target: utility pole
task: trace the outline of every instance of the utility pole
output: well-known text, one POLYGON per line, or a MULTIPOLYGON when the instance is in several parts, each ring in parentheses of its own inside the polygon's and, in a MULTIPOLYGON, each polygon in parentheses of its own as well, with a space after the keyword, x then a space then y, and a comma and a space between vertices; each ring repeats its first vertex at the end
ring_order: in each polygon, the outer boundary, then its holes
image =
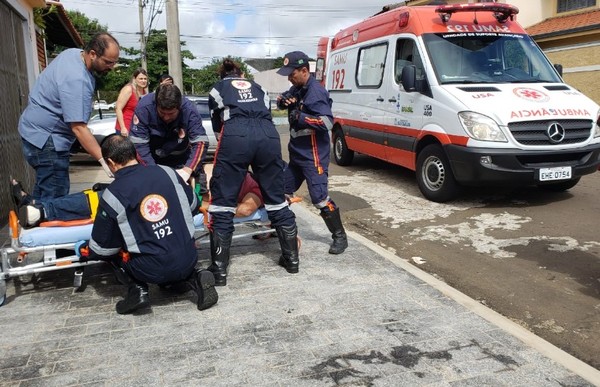
POLYGON ((174 82, 180 89, 183 93, 182 69, 181 50, 178 11, 178 4, 177 0, 166 0, 166 12, 167 38, 168 60, 168 66, 170 75, 174 78, 174 82))
POLYGON ((145 5, 143 0, 138 0, 139 8, 139 14, 140 36, 141 59, 141 67, 147 71, 146 48, 145 39, 144 26, 144 22, 143 9, 145 5))

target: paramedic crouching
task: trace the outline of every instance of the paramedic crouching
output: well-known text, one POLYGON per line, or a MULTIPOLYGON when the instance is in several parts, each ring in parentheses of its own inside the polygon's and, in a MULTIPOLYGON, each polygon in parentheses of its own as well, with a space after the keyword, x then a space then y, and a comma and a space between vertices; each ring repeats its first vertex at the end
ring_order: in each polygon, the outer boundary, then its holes
POLYGON ((277 97, 278 109, 287 109, 290 128, 290 141, 288 146, 289 156, 289 164, 285 171, 285 186, 287 195, 292 195, 302 184, 306 180, 312 204, 320 210, 320 214, 332 235, 333 241, 329 250, 329 254, 340 254, 344 252, 348 245, 346 233, 342 224, 339 209, 328 194, 328 168, 330 156, 330 131, 333 126, 333 117, 331 109, 331 100, 327 91, 310 73, 308 56, 298 50, 284 55, 284 65, 276 73, 286 76, 292 85, 289 91, 277 97))
MULTIPOLYGON (((196 271, 197 255, 194 238, 193 214, 198 212, 198 199, 192 188, 171 168, 162 166, 142 166, 137 161, 135 148, 128 138, 113 133, 101 143, 102 155, 116 178, 103 192, 89 242, 87 260, 106 260, 113 266, 117 279, 129 288, 126 297, 115 305, 117 313, 126 314, 150 305, 147 283, 166 285, 186 284, 198 294, 197 307, 201 311, 217 304, 218 296, 214 286, 214 275, 206 270, 196 271)), ((77 243, 76 252, 86 258, 80 247, 87 243, 77 243)))

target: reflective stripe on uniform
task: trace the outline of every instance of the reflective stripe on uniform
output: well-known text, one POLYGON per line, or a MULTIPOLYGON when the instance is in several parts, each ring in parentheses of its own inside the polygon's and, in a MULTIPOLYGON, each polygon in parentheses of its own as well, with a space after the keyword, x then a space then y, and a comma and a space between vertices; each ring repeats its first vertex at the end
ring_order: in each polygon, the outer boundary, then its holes
POLYGON ((331 199, 328 195, 323 201, 314 204, 314 205, 316 208, 321 209, 327 207, 331 199))
POLYGON ((265 209, 268 211, 275 211, 280 210, 284 208, 289 206, 287 202, 288 201, 285 201, 279 204, 265 204, 265 209))
POLYGON ((130 225, 128 221, 126 212, 124 207, 121 203, 112 193, 109 189, 106 189, 103 194, 103 198, 106 203, 110 207, 116 212, 118 225, 123 237, 126 246, 127 246, 126 250, 132 253, 140 253, 140 250, 130 225))
POLYGON ((235 214, 236 210, 236 207, 219 206, 213 205, 215 204, 210 204, 208 210, 210 212, 230 212, 235 214))
POLYGON ((89 243, 89 246, 91 250, 99 256, 110 257, 118 254, 121 249, 117 247, 118 248, 102 248, 95 240, 91 239, 89 243))
MULTIPOLYGON (((176 191, 179 202, 181 206, 181 210, 183 214, 188 230, 190 237, 194 236, 195 229, 192 215, 187 207, 188 199, 186 194, 181 184, 179 184, 176 173, 172 168, 160 165, 159 165, 167 174, 171 180, 173 184, 176 191)), ((193 194, 194 199, 193 200, 192 206, 195 207, 198 205, 196 196, 197 195, 193 194)))

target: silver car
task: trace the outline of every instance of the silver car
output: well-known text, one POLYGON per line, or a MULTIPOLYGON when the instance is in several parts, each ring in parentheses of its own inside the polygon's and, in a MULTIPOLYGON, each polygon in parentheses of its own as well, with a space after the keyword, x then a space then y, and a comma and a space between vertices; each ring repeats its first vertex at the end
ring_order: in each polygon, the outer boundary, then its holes
POLYGON ((202 123, 208 137, 209 141, 208 154, 212 155, 215 153, 217 145, 217 139, 213 130, 210 111, 208 104, 208 97, 198 96, 184 96, 189 100, 195 104, 198 111, 202 119, 202 123))

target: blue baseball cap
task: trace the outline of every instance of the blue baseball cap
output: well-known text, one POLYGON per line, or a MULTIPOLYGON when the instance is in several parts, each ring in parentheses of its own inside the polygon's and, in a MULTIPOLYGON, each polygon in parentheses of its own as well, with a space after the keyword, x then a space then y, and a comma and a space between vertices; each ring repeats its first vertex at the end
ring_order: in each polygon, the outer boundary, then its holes
POLYGON ((309 57, 304 53, 300 51, 293 51, 285 54, 284 58, 283 65, 277 72, 277 74, 285 76, 289 76, 294 70, 298 68, 305 67, 309 68, 309 57))

